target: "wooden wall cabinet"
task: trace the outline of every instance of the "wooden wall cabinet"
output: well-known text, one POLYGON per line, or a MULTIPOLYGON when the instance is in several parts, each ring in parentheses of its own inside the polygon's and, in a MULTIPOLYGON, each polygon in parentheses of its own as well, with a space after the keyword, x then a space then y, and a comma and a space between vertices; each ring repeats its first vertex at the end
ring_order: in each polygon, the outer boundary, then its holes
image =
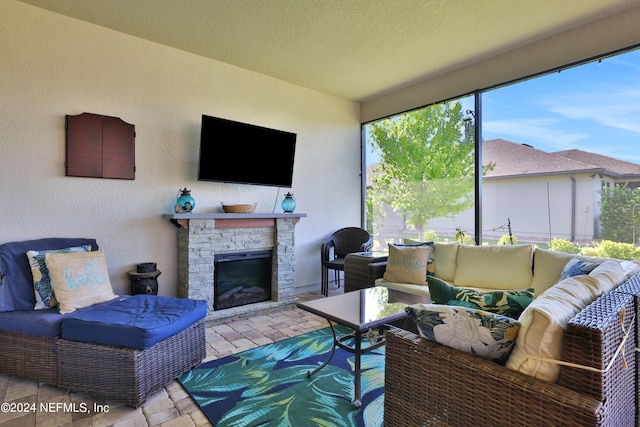
POLYGON ((66 115, 66 176, 124 179, 135 180, 135 126, 125 122, 119 118, 87 113, 73 116, 66 115))

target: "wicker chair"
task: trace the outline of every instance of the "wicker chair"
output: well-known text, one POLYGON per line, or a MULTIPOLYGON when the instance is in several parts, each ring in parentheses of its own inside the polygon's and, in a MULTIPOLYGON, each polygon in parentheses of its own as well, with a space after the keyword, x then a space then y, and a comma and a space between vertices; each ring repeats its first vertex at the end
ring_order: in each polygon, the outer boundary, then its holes
POLYGON ((328 277, 330 269, 335 271, 337 275, 338 286, 340 286, 339 277, 339 271, 344 271, 344 264, 346 255, 350 253, 367 251, 371 249, 373 245, 373 238, 366 230, 356 227, 347 227, 339 230, 334 233, 322 244, 321 251, 322 275, 322 295, 328 296, 328 277))

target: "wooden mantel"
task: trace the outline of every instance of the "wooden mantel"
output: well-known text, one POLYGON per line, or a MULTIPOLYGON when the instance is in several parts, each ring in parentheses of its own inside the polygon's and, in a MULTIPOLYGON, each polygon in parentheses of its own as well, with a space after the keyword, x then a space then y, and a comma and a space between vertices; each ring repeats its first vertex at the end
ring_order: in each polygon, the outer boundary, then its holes
POLYGON ((224 213, 196 214, 192 213, 185 213, 181 214, 164 214, 163 217, 169 219, 176 227, 188 229, 190 219, 215 219, 215 228, 239 228, 262 227, 274 227, 276 219, 285 218, 294 218, 295 224, 303 217, 307 217, 307 214, 301 213, 258 213, 246 214, 224 213))

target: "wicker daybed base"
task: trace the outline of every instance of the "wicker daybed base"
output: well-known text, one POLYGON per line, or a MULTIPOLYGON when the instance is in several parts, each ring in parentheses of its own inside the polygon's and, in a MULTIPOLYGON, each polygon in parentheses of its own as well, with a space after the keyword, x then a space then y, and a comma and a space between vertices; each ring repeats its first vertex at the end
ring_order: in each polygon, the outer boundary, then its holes
MULTIPOLYGON (((44 238, 34 240, 10 242, 0 245, 0 372, 70 390, 87 393, 98 398, 121 401, 130 406, 139 407, 151 395, 202 361, 206 355, 206 343, 204 331, 205 302, 150 295, 125 296, 95 306, 94 316, 82 317, 87 323, 74 327, 71 320, 65 336, 80 340, 70 341, 59 337, 69 316, 56 313, 54 309, 35 312, 34 284, 32 270, 25 253, 31 250, 38 251, 58 250, 78 246, 91 246, 94 251, 98 249, 97 240, 88 238, 44 238), (112 311, 119 313, 110 335, 127 334, 131 326, 131 336, 119 336, 111 343, 143 345, 158 336, 167 338, 144 350, 81 342, 91 341, 97 336, 105 336, 105 325, 110 325, 109 316, 112 311), (134 329, 148 325, 151 331, 139 333, 134 329), (151 332, 160 326, 164 329, 157 335, 151 332), (96 330, 92 329, 92 321, 97 321, 96 330), (177 323, 165 313, 172 313, 177 323), (132 319, 141 320, 137 327, 132 319), (119 304, 113 311, 111 303, 119 304), (121 317, 124 312, 129 318, 121 317)), ((83 315, 93 313, 88 306, 83 315)))
POLYGON ((386 343, 385 381, 385 426, 456 426, 476 424, 482 425, 555 426, 636 426, 636 386, 637 378, 635 345, 634 303, 632 295, 614 291, 601 296, 573 319, 566 331, 563 360, 604 370, 618 348, 624 335, 620 321, 623 310, 626 330, 630 330, 629 339, 623 353, 629 368, 623 368, 623 357, 617 356, 613 366, 606 372, 593 372, 582 369, 561 367, 561 376, 558 384, 548 383, 503 367, 474 355, 452 349, 426 340, 411 332, 399 329, 388 331, 386 343))
POLYGON ((9 331, 0 330, 0 342, 2 347, 0 361, 0 372, 6 373, 57 387, 58 383, 57 354, 57 337, 45 337, 9 331))
POLYGON ((183 331, 160 342, 148 349, 143 350, 71 341, 60 339, 58 343, 58 357, 59 387, 73 391, 83 392, 95 397, 117 400, 133 407, 139 407, 153 394, 182 374, 200 363, 206 355, 206 343, 204 333, 204 318, 183 331))

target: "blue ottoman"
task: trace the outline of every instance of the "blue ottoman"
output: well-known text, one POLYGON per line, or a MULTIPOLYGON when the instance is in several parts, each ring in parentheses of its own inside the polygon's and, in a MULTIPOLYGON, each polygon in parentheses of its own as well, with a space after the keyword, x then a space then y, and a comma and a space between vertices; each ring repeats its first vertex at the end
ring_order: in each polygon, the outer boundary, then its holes
POLYGON ((149 396, 161 389, 180 375, 198 365, 206 355, 206 345, 204 333, 204 321, 207 311, 207 303, 203 301, 141 294, 121 297, 67 314, 63 320, 61 338, 58 343, 59 369, 59 387, 85 393, 105 399, 114 399, 133 407, 140 407, 149 396))

